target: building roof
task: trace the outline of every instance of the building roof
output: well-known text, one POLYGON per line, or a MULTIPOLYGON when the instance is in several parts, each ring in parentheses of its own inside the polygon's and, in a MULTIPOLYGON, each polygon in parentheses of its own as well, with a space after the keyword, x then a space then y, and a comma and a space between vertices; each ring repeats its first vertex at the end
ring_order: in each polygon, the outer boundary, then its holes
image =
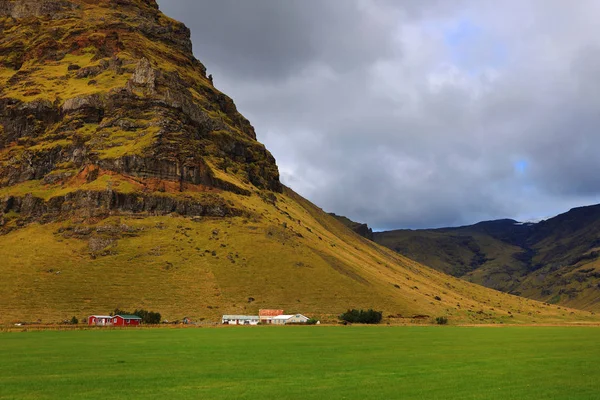
POLYGON ((274 317, 283 314, 284 310, 282 309, 260 309, 259 312, 259 316, 269 316, 274 317))
POLYGON ((293 315, 279 315, 272 318, 275 320, 286 320, 291 318, 295 316, 293 315))
POLYGON ((259 318, 259 316, 255 316, 239 315, 223 315, 223 318, 221 319, 236 320, 258 320, 259 318))
POLYGON ((113 317, 120 317, 124 319, 133 319, 142 320, 142 318, 136 315, 116 315, 113 317))
POLYGON ((295 314, 293 315, 280 315, 273 318, 275 320, 287 320, 294 317, 299 318, 304 318, 309 319, 309 318, 301 314, 295 314))
POLYGON ((88 318, 103 318, 108 319, 112 318, 112 316, 96 315, 92 315, 88 318))

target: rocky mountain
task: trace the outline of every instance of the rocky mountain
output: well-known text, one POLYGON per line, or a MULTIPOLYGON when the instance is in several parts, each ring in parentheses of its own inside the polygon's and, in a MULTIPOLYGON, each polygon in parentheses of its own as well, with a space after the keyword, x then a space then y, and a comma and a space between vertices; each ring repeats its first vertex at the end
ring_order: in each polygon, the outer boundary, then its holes
POLYGON ((547 302, 594 310, 600 309, 600 205, 572 209, 568 212, 538 223, 522 223, 512 220, 503 220, 483 222, 470 226, 425 230, 403 230, 375 233, 375 241, 411 258, 444 272, 485 286, 547 302))
POLYGON ((55 321, 118 309, 146 309, 160 312, 166 319, 218 320, 222 314, 256 313, 259 308, 275 307, 329 319, 349 308, 375 308, 384 311, 388 321, 407 321, 443 315, 456 322, 515 322, 583 320, 596 318, 591 314, 547 305, 492 291, 434 271, 361 237, 281 183, 274 158, 257 139, 252 125, 238 112, 232 100, 215 88, 203 65, 193 56, 189 29, 162 14, 154 0, 0 0, 0 300, 0 324, 18 321, 55 321))
POLYGON ((172 202, 151 193, 156 189, 160 192, 185 192, 187 184, 248 195, 250 187, 281 192, 278 170, 273 157, 256 139, 254 129, 246 119, 238 113, 232 100, 213 87, 202 64, 193 58, 188 28, 162 15, 153 1, 102 1, 93 7, 89 2, 52 1, 0 1, 3 18, 0 23, 3 34, 0 40, 0 127, 0 174, 2 187, 22 186, 22 193, 49 190, 42 185, 64 188, 51 202, 36 200, 44 196, 9 196, 0 207, 8 211, 18 209, 30 214, 44 215, 60 213, 64 208, 79 204, 86 210, 109 210, 117 208, 167 213, 175 207, 183 214, 224 214, 232 212, 224 203, 211 208, 209 203, 201 210, 183 201, 172 202), (141 196, 126 190, 115 190, 119 195, 99 196, 93 187, 105 185, 109 179, 115 186, 142 185, 147 195, 141 196), (85 184, 70 184, 74 180, 85 184))

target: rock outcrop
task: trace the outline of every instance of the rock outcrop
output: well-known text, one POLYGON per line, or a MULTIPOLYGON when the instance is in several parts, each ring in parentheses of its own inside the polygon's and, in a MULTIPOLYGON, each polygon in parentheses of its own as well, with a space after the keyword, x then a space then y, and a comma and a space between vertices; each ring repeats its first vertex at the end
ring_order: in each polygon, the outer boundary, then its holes
POLYGON ((61 219, 64 215, 84 217, 105 217, 115 214, 130 214, 163 215, 174 213, 181 215, 196 217, 201 216, 222 217, 243 215, 241 211, 231 207, 217 196, 207 198, 204 202, 185 199, 179 199, 167 196, 147 195, 141 195, 129 193, 122 193, 112 190, 104 191, 79 191, 63 195, 56 196, 47 201, 29 194, 22 197, 16 197, 10 196, 0 199, 0 215, 12 212, 19 214, 21 221, 52 221, 61 219))
POLYGON ((373 241, 374 236, 373 231, 367 224, 353 221, 346 217, 337 215, 334 213, 330 213, 331 217, 332 216, 352 230, 356 233, 365 238, 373 241))
POLYGON ((12 18, 19 19, 33 17, 48 17, 59 18, 63 17, 65 12, 72 11, 78 9, 77 5, 71 2, 64 0, 0 0, 0 15, 9 16, 12 18))
MULTIPOLYGON (((272 156, 256 139, 254 128, 237 110, 232 100, 214 88, 204 66, 193 56, 189 28, 163 15, 154 0, 101 0, 94 2, 79 0, 40 1, 24 0, 0 0, 0 191, 14 203, 23 193, 22 186, 31 181, 41 181, 50 193, 59 186, 82 184, 70 178, 91 167, 111 172, 117 176, 173 182, 179 184, 179 192, 185 192, 188 184, 248 195, 255 190, 281 192, 278 169, 272 156)), ((121 202, 116 208, 147 211, 157 209, 150 200, 143 205, 121 202)), ((107 204, 75 202, 83 207, 115 208, 107 204)), ((119 198, 119 189, 103 188, 114 191, 111 196, 119 198)), ((157 208, 169 213, 172 205, 157 208)), ((145 199, 152 199, 152 193, 144 193, 145 199)), ((46 213, 44 206, 40 205, 41 214, 46 213)))

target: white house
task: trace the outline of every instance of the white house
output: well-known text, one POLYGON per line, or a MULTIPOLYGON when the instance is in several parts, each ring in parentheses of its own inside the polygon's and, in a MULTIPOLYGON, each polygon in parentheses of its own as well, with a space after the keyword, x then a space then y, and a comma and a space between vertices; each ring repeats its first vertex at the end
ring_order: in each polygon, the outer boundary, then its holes
POLYGON ((113 325, 112 320, 113 316, 93 315, 88 318, 88 325, 93 326, 91 325, 106 326, 111 326, 113 325))
POLYGON ((232 315, 223 315, 222 320, 222 324, 235 325, 256 325, 260 322, 259 316, 232 315))
POLYGON ((306 323, 309 319, 309 318, 301 314, 297 314, 293 315, 281 315, 274 317, 273 318, 273 324, 278 325, 283 325, 293 323, 306 323))

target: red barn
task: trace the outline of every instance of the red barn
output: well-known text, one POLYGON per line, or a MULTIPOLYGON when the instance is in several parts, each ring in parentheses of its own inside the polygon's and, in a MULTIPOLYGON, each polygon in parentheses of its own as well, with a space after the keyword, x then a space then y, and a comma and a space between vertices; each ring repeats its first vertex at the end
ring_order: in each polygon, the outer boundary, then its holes
POLYGON ((130 326, 137 326, 141 324, 142 320, 143 319, 136 315, 117 315, 112 317, 112 325, 115 326, 121 326, 125 327, 130 326))

